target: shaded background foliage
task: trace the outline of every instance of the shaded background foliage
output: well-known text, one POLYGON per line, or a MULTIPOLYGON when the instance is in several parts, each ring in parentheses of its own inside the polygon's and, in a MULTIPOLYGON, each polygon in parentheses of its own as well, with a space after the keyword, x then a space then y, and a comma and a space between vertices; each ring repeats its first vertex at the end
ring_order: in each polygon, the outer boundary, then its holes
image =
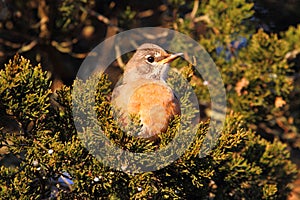
MULTIPOLYGON (((189 35, 206 48, 213 58, 220 70, 226 87, 228 98, 228 105, 232 111, 241 113, 246 127, 258 132, 261 136, 271 142, 279 140, 286 143, 294 161, 299 163, 300 132, 300 113, 299 109, 300 101, 299 55, 300 29, 297 25, 300 21, 299 12, 300 2, 295 0, 281 1, 258 1, 228 0, 218 1, 212 0, 192 1, 172 0, 144 2, 135 0, 126 1, 100 0, 89 1, 85 0, 27 0, 23 1, 3 0, 0 4, 0 63, 2 67, 17 53, 29 58, 34 65, 40 62, 43 69, 52 73, 36 79, 41 86, 33 91, 40 91, 47 96, 41 101, 46 104, 42 106, 35 103, 35 99, 41 96, 27 97, 18 96, 23 90, 19 88, 14 93, 4 90, 10 87, 14 88, 14 84, 27 85, 26 80, 13 81, 11 86, 6 85, 1 92, 2 98, 7 99, 10 95, 18 98, 6 104, 2 100, 0 106, 1 120, 0 124, 10 131, 19 130, 20 123, 24 133, 35 134, 44 134, 45 123, 42 119, 50 112, 51 120, 64 122, 55 125, 57 135, 52 135, 69 144, 73 147, 61 148, 70 153, 71 148, 79 148, 76 139, 62 133, 69 129, 71 136, 75 135, 74 130, 66 124, 72 124, 68 114, 68 89, 59 90, 63 84, 71 86, 81 63, 87 54, 92 48, 105 39, 121 31, 137 27, 154 26, 161 26, 171 28, 189 35), (50 83, 45 80, 49 75, 52 81, 51 86, 52 91, 59 91, 57 101, 51 101, 49 87, 50 83), (47 108, 52 104, 66 107, 58 112, 47 108), (16 120, 6 114, 21 117, 16 120), (30 112, 26 111, 27 107, 36 108, 30 112)), ((204 116, 209 116, 209 96, 205 84, 199 75, 187 67, 179 70, 187 74, 199 97, 204 116)), ((237 178, 236 183, 225 182, 233 177, 221 177, 230 174, 225 167, 218 166, 219 173, 215 177, 216 185, 228 185, 228 191, 242 182, 237 178)), ((112 81, 116 80, 122 72, 122 63, 116 61, 111 68, 112 81)), ((113 173, 107 180, 119 183, 121 187, 128 184, 128 177, 123 174, 118 178, 113 173)), ((133 186, 136 181, 146 179, 152 183, 154 193, 158 191, 159 186, 155 186, 156 176, 147 175, 143 177, 131 179, 133 186)), ((70 165, 68 167, 46 172, 49 180, 63 171, 70 170, 70 165)), ((277 189, 273 183, 266 186, 267 196, 275 194, 277 189)), ((96 197, 98 189, 78 184, 87 193, 93 193, 96 197)), ((249 188, 249 183, 244 183, 242 191, 229 191, 237 195, 236 198, 249 188)), ((39 147, 27 155, 44 155, 39 147)), ((74 170, 73 176, 79 179, 88 179, 85 175, 79 174, 74 170)), ((90 157, 82 157, 92 164, 85 167, 92 167, 96 160, 90 157)), ((211 191, 220 198, 226 189, 211 191)), ((251 175, 259 172, 258 168, 246 169, 251 175)), ((15 69, 29 73, 28 77, 32 77, 35 72, 28 71, 16 67, 15 69)), ((118 192, 110 190, 106 188, 102 189, 109 195, 118 192)), ((139 197, 137 193, 127 191, 126 195, 139 197)), ((12 64, 12 66, 28 66, 24 60, 22 64, 12 64)), ((226 163, 241 161, 234 157, 226 163)), ((261 161, 266 165, 272 161, 261 161)), ((59 145, 53 139, 50 143, 59 145)), ((174 188, 171 193, 176 196, 174 188)), ((265 142, 257 141, 258 145, 265 142)), ((41 73, 40 69, 33 68, 41 73)), ((21 149, 15 151, 21 153, 21 149)), ((99 171, 103 170, 100 165, 99 171)))

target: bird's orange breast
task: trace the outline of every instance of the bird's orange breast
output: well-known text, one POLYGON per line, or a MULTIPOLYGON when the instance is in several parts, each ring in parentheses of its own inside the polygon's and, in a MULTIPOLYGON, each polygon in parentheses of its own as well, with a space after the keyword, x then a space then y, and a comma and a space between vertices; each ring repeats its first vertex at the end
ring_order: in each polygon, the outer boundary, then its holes
POLYGON ((180 108, 179 101, 175 97, 171 89, 166 84, 154 83, 148 83, 136 88, 133 93, 129 100, 127 109, 129 114, 138 115, 144 127, 144 129, 148 137, 151 137, 162 132, 166 131, 169 123, 175 116, 180 114, 180 108))

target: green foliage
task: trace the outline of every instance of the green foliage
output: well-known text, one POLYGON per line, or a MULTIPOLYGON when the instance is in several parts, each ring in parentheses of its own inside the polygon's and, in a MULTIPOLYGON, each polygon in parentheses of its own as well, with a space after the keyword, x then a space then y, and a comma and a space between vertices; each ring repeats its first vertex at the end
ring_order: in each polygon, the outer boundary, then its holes
MULTIPOLYGON (((1 95, 5 94, 7 97, 15 95, 14 91, 18 90, 18 96, 24 96, 41 91, 40 95, 33 96, 35 102, 41 102, 38 120, 26 134, 15 135, 1 131, 3 136, 1 143, 14 138, 13 143, 7 147, 11 153, 18 154, 18 149, 22 149, 25 153, 20 159, 20 165, 16 167, 9 167, 1 166, 0 177, 1 188, 0 192, 2 198, 25 199, 42 199, 50 197, 64 199, 91 199, 95 198, 104 199, 172 199, 176 198, 191 199, 206 199, 212 197, 226 199, 282 199, 287 196, 290 190, 290 182, 294 179, 297 172, 295 167, 289 160, 289 153, 285 145, 276 140, 273 142, 269 142, 255 135, 255 133, 248 129, 242 116, 233 113, 227 116, 225 126, 215 147, 210 152, 208 147, 212 141, 203 142, 209 128, 209 122, 200 122, 194 141, 183 155, 168 166, 157 171, 134 174, 128 174, 105 166, 84 148, 72 122, 73 118, 70 88, 65 87, 58 91, 51 99, 51 105, 49 105, 49 81, 45 73, 41 71, 39 66, 31 67, 28 60, 17 56, 1 72, 0 81, 7 90, 1 89, 1 95), (28 81, 22 83, 22 91, 18 89, 20 80, 24 80, 26 76, 28 81), (207 157, 199 157, 200 149, 206 151, 207 157), (73 184, 61 180, 68 178, 72 177, 73 184)), ((110 106, 107 98, 110 93, 110 84, 104 75, 99 81, 97 88, 96 102, 98 102, 95 108, 98 113, 97 117, 99 121, 107 131, 105 132, 112 141, 118 142, 121 135, 116 135, 115 125, 109 115, 110 106)), ((14 104, 25 106, 30 106, 32 102, 24 98, 15 98, 14 104)), ((127 138, 126 142, 119 142, 120 146, 128 147, 139 142, 127 138)), ((72 97, 85 98, 80 90, 72 97)), ((31 118, 31 112, 21 114, 31 118)), ((1 101, 1 106, 10 105, 4 101, 1 101)), ((17 118, 21 122, 28 117, 17 118)), ((10 112, 9 106, 5 111, 10 112)), ((83 113, 87 111, 83 106, 83 113)), ((14 111, 12 115, 20 113, 14 111)), ((77 80, 75 84, 81 84, 77 80)))
POLYGON ((229 65, 225 65, 222 69, 223 73, 223 79, 228 89, 228 99, 230 104, 233 109, 244 114, 250 121, 261 121, 267 118, 270 120, 271 115, 276 111, 280 109, 281 105, 275 104, 282 99, 283 106, 287 100, 288 95, 292 89, 292 85, 291 81, 287 76, 290 71, 290 67, 287 62, 285 56, 288 50, 288 44, 283 40, 278 39, 276 34, 269 36, 261 30, 252 36, 248 46, 240 51, 238 58, 233 58, 229 65))
MULTIPOLYGON (((125 173, 127 168, 137 168, 133 165, 124 165, 121 171, 108 167, 92 154, 96 153, 85 147, 103 145, 103 137, 84 130, 76 130, 74 120, 80 123, 90 123, 91 130, 98 124, 107 138, 118 147, 131 152, 153 152, 168 145, 176 133, 182 118, 193 116, 193 108, 187 107, 186 116, 177 117, 171 122, 167 132, 160 135, 157 141, 138 139, 126 134, 126 130, 139 129, 139 119, 135 118, 125 131, 120 129, 115 121, 109 100, 111 94, 110 83, 106 76, 94 77, 98 82, 95 88, 94 79, 85 81, 76 80, 73 86, 86 85, 83 89, 79 87, 64 87, 53 94, 50 89, 51 82, 48 74, 42 70, 40 65, 34 66, 26 59, 17 55, 0 72, 0 120, 0 141, 1 162, 7 158, 3 151, 8 152, 18 160, 18 166, 3 165, 0 169, 0 197, 6 199, 174 199, 286 199, 291 189, 291 182, 295 179, 297 172, 295 165, 291 163, 288 147, 276 138, 271 141, 267 141, 258 135, 268 133, 284 138, 290 125, 283 131, 277 131, 281 119, 288 123, 299 114, 297 106, 291 117, 287 111, 290 94, 293 88, 291 77, 295 64, 289 61, 299 55, 300 27, 293 27, 279 36, 275 34, 268 34, 262 30, 254 31, 250 20, 254 13, 253 4, 245 0, 224 1, 210 0, 187 2, 180 0, 168 0, 161 9, 168 9, 162 14, 170 17, 168 23, 162 25, 171 27, 194 38, 209 52, 221 73, 226 89, 229 111, 224 128, 215 147, 211 151, 209 146, 215 142, 206 138, 209 130, 213 129, 208 120, 198 124, 193 142, 179 158, 168 166, 156 171, 141 173, 125 173), (83 119, 73 115, 72 99, 82 104, 77 111, 84 116, 97 112, 94 117, 83 119), (18 125, 17 131, 8 129, 8 118, 18 125), (88 95, 92 95, 96 102, 92 106, 88 95), (83 142, 82 137, 88 138, 88 145, 83 142), (200 157, 199 152, 206 153, 207 157, 200 157)), ((59 51, 75 55, 72 48, 83 36, 77 30, 88 24, 90 29, 95 23, 87 19, 92 16, 111 29, 110 21, 100 14, 91 10, 96 2, 83 0, 44 1, 10 1, 12 7, 23 12, 8 15, 0 25, 5 29, 34 34, 36 38, 26 36, 20 41, 38 46, 26 46, 21 48, 20 52, 32 49, 42 50, 46 44, 59 51)), ((189 82, 200 100, 200 105, 209 111, 210 97, 205 80, 187 62, 177 61, 177 68, 189 82)), ((109 1, 107 13, 112 10, 118 14, 109 16, 116 21, 118 26, 125 29, 139 25, 145 20, 134 5, 122 5, 120 10, 119 2, 109 1)), ((174 86, 175 91, 187 89, 175 75, 171 74, 168 83, 174 86)), ((46 51, 59 67, 66 64, 64 59, 59 61, 55 60, 57 53, 49 52, 46 51)), ((7 37, 5 43, 9 49, 14 48, 14 39, 7 37)), ((188 134, 192 130, 186 129, 182 134, 188 134)), ((182 102, 186 102, 187 96, 181 97, 182 102)), ((186 45, 175 41, 176 46, 186 45)), ((97 33, 106 31, 100 28, 97 33)), ((86 43, 81 41, 78 46, 86 43)), ((148 163, 153 164, 151 158, 148 163)), ((295 123, 300 123, 296 118, 295 123)), ((162 158, 161 163, 166 161, 162 158)))
POLYGON ((236 40, 242 36, 248 38, 251 33, 246 25, 246 20, 250 18, 254 13, 252 9, 253 5, 252 3, 248 3, 244 0, 236 0, 232 1, 228 0, 224 1, 211 0, 206 2, 201 5, 202 8, 200 10, 202 15, 206 16, 205 21, 202 22, 206 24, 207 28, 204 35, 200 35, 200 43, 205 47, 207 51, 211 52, 218 47, 222 46, 226 47, 230 46, 231 42, 236 40))
POLYGON ((221 161, 220 164, 219 172, 215 181, 217 185, 226 186, 220 190, 222 191, 217 191, 216 197, 228 199, 239 199, 243 198, 248 199, 285 199, 280 194, 285 193, 288 188, 288 182, 283 188, 275 184, 279 180, 286 181, 285 177, 291 177, 295 176, 295 168, 283 160, 276 160, 289 155, 289 153, 285 145, 276 140, 272 143, 266 141, 256 136, 252 131, 248 130, 244 133, 248 136, 242 139, 247 138, 242 146, 242 150, 235 152, 230 152, 230 156, 221 161), (282 169, 287 169, 284 173, 278 172, 282 169), (246 177, 252 177, 250 179, 246 177), (228 186, 229 192, 227 189, 228 186))
POLYGON ((300 128, 300 115, 299 111, 300 101, 300 88, 299 69, 300 71, 299 64, 299 59, 300 47, 299 43, 300 33, 300 27, 299 25, 296 27, 291 27, 285 32, 280 33, 282 37, 288 44, 289 52, 285 55, 294 71, 294 73, 290 73, 291 78, 293 78, 293 83, 294 87, 292 92, 290 93, 289 97, 292 103, 285 106, 284 114, 280 121, 284 124, 285 132, 283 136, 286 140, 292 143, 294 147, 300 148, 300 136, 299 132, 300 128))
POLYGON ((86 11, 94 6, 95 2, 92 0, 93 1, 83 0, 66 0, 62 1, 58 1, 58 14, 56 18, 56 27, 63 30, 70 31, 70 27, 72 29, 80 23, 82 23, 87 17, 86 11))
POLYGON ((41 66, 32 67, 29 61, 17 55, 5 66, 5 70, 0 71, 1 82, 0 91, 0 103, 2 108, 5 109, 8 114, 14 116, 22 125, 26 131, 29 127, 30 123, 35 123, 39 128, 45 124, 40 124, 39 120, 45 117, 48 112, 48 108, 50 105, 50 97, 51 91, 49 87, 51 83, 48 79, 47 73, 42 71, 41 66))
POLYGON ((137 13, 136 11, 132 10, 130 6, 127 6, 125 10, 123 11, 125 12, 120 13, 119 16, 119 24, 120 26, 126 28, 124 29, 129 29, 130 27, 134 27, 134 24, 136 23, 133 23, 136 17, 137 13))
POLYGON ((299 51, 300 45, 299 46, 300 30, 300 25, 299 25, 296 27, 291 26, 286 32, 284 32, 281 34, 286 41, 287 39, 289 46, 290 50, 296 49, 295 50, 299 51))
MULTIPOLYGON (((292 71, 286 55, 291 49, 295 49, 296 37, 291 38, 295 30, 291 28, 286 34, 290 36, 291 40, 279 39, 277 34, 273 34, 269 35, 262 30, 258 30, 255 34, 250 24, 249 20, 253 15, 253 3, 248 3, 244 0, 228 1, 216 1, 212 0, 205 1, 199 6, 198 15, 201 23, 194 27, 199 26, 205 28, 205 31, 199 35, 199 43, 209 52, 220 71, 225 85, 228 102, 228 106, 233 110, 242 114, 249 123, 249 126, 255 124, 251 127, 259 126, 260 123, 266 123, 269 128, 274 124, 276 114, 283 110, 283 106, 288 102, 288 96, 293 88, 292 81, 288 76, 292 71)), ((200 97, 206 96, 207 102, 209 99, 208 92, 200 77, 195 74, 192 82, 197 85, 196 89, 197 93, 200 97)))
MULTIPOLYGON (((247 122, 247 125, 254 130, 262 130, 261 135, 269 137, 278 137, 293 143, 297 143, 294 135, 298 135, 299 120, 297 118, 297 104, 289 111, 290 108, 289 103, 291 96, 295 99, 299 96, 297 86, 293 92, 293 81, 291 76, 294 72, 293 69, 297 67, 297 63, 291 62, 299 53, 299 28, 295 28, 291 27, 287 32, 282 33, 280 38, 277 34, 268 34, 262 30, 254 31, 251 19, 254 14, 253 7, 253 3, 243 0, 231 1, 218 1, 211 0, 207 1, 201 1, 194 16, 186 15, 176 18, 174 28, 193 37, 206 49, 213 59, 221 74, 225 86, 229 109, 242 114, 247 122)), ((203 113, 209 116, 210 95, 206 85, 211 84, 202 78, 201 75, 194 71, 189 66, 181 69, 183 73, 189 74, 189 79, 199 99, 200 104, 205 108, 203 113)), ((191 11, 195 8, 196 1, 187 5, 191 11)), ((176 45, 182 46, 187 44, 181 44, 176 41, 176 45)), ((181 65, 177 61, 176 66, 181 65)))

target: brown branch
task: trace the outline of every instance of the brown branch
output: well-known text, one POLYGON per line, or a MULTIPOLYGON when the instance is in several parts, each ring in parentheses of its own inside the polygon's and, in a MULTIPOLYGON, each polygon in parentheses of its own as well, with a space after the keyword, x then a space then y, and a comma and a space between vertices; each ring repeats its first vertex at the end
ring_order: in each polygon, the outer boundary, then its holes
POLYGON ((194 19, 196 15, 197 11, 199 7, 199 0, 195 0, 194 3, 193 9, 190 16, 192 20, 193 19, 194 19))
POLYGON ((110 20, 106 17, 100 14, 95 11, 91 10, 87 10, 87 9, 81 6, 80 8, 81 10, 82 11, 86 13, 88 13, 92 16, 96 17, 97 19, 105 24, 110 25, 110 20))
POLYGON ((137 17, 140 18, 144 18, 152 16, 154 13, 155 12, 151 9, 147 9, 149 10, 142 11, 137 14, 137 17))
POLYGON ((141 33, 144 37, 148 39, 153 40, 161 38, 168 36, 168 31, 166 31, 159 33, 155 34, 155 35, 142 32, 141 33))
POLYGON ((0 44, 4 44, 6 46, 10 47, 14 49, 20 48, 22 45, 19 43, 14 43, 10 41, 2 39, 1 37, 0 40, 0 44))
POLYGON ((48 39, 50 37, 50 33, 48 29, 47 23, 49 22, 49 17, 48 17, 46 1, 44 0, 39 0, 38 13, 40 17, 40 32, 39 37, 41 38, 48 39))
POLYGON ((117 26, 109 19, 103 15, 102 15, 95 11, 90 9, 87 9, 81 6, 80 8, 81 10, 82 11, 87 13, 94 17, 95 17, 100 21, 109 26, 115 27, 118 30, 116 31, 120 31, 123 29, 117 26))
POLYGON ((193 21, 196 23, 202 21, 206 22, 207 24, 211 24, 212 23, 208 15, 201 15, 203 16, 196 17, 193 21))
POLYGON ((51 46, 52 46, 58 50, 59 52, 64 53, 71 53, 72 49, 72 46, 70 45, 66 46, 62 45, 63 44, 56 41, 51 41, 51 46))
POLYGON ((18 51, 18 53, 26 52, 29 51, 38 44, 37 40, 34 40, 32 41, 28 44, 21 47, 18 51))
POLYGON ((90 52, 84 53, 77 53, 71 52, 73 53, 68 54, 75 58, 82 59, 84 59, 89 53, 90 52))
POLYGON ((119 66, 123 69, 124 69, 125 65, 125 64, 122 59, 121 56, 120 48, 119 45, 115 45, 115 49, 117 62, 119 66))
POLYGON ((300 53, 300 48, 296 49, 295 49, 286 53, 285 58, 287 60, 293 59, 297 57, 296 56, 300 53))

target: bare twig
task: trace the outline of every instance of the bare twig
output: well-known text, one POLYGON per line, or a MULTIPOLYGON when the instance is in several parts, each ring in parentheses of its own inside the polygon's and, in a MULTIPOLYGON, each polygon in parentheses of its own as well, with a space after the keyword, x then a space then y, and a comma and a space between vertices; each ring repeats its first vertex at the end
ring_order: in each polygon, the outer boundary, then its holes
POLYGON ((163 4, 158 7, 158 11, 159 11, 163 12, 167 10, 169 8, 164 4, 163 4))
POLYGON ((151 9, 149 9, 138 13, 137 16, 139 18, 143 18, 152 16, 154 13, 155 12, 151 9))
POLYGON ((18 53, 21 53, 29 51, 38 44, 37 40, 34 40, 32 41, 28 44, 21 47, 18 51, 18 53))
POLYGON ((48 29, 47 23, 49 22, 49 18, 47 14, 47 8, 46 1, 44 0, 40 0, 39 3, 38 9, 38 13, 40 17, 40 32, 39 37, 42 38, 49 38, 50 34, 49 30, 48 29))
POLYGON ((196 23, 202 21, 206 22, 207 24, 211 24, 212 23, 208 15, 203 15, 201 16, 200 16, 194 19, 193 21, 196 23))
POLYGON ((293 49, 295 50, 289 51, 290 52, 286 53, 285 58, 286 59, 288 60, 296 58, 296 57, 300 52, 300 48, 296 49, 293 49))
POLYGON ((59 52, 66 53, 71 53, 72 49, 72 46, 71 45, 65 46, 60 43, 56 41, 51 41, 51 45, 56 48, 59 52))
POLYGON ((146 38, 152 40, 153 40, 165 37, 168 35, 168 31, 164 31, 164 32, 159 33, 155 35, 142 32, 141 34, 146 38))
POLYGON ((139 45, 137 44, 135 40, 130 40, 130 44, 136 49, 137 49, 139 45))
POLYGON ((92 16, 96 17, 97 19, 105 24, 109 25, 110 24, 110 20, 106 17, 100 14, 95 11, 91 10, 87 10, 87 9, 81 6, 80 7, 81 11, 86 12, 84 13, 88 13, 92 16))
POLYGON ((122 69, 123 69, 125 65, 121 57, 121 55, 119 45, 115 45, 116 58, 119 65, 122 69))
POLYGON ((22 45, 19 43, 14 43, 10 41, 2 39, 1 37, 0 40, 0 44, 4 44, 6 46, 10 47, 14 49, 20 48, 22 45))
POLYGON ((76 53, 72 52, 72 44, 74 44, 73 40, 72 42, 68 41, 70 42, 60 42, 60 43, 56 41, 52 41, 51 43, 51 47, 52 46, 58 51, 62 53, 66 53, 75 58, 83 59, 84 58, 90 53, 88 52, 80 53, 76 53))
POLYGON ((77 53, 71 52, 73 53, 68 54, 75 58, 82 59, 86 58, 86 57, 89 53, 90 52, 84 53, 77 53))
POLYGON ((193 9, 190 16, 191 16, 191 19, 194 19, 196 15, 197 11, 199 7, 199 0, 195 0, 194 3, 193 9))
POLYGON ((91 15, 92 16, 96 17, 98 20, 109 26, 115 27, 118 31, 124 30, 123 29, 117 26, 109 19, 103 15, 102 15, 97 12, 93 10, 87 9, 81 6, 81 8, 80 6, 81 11, 85 12, 91 15))

